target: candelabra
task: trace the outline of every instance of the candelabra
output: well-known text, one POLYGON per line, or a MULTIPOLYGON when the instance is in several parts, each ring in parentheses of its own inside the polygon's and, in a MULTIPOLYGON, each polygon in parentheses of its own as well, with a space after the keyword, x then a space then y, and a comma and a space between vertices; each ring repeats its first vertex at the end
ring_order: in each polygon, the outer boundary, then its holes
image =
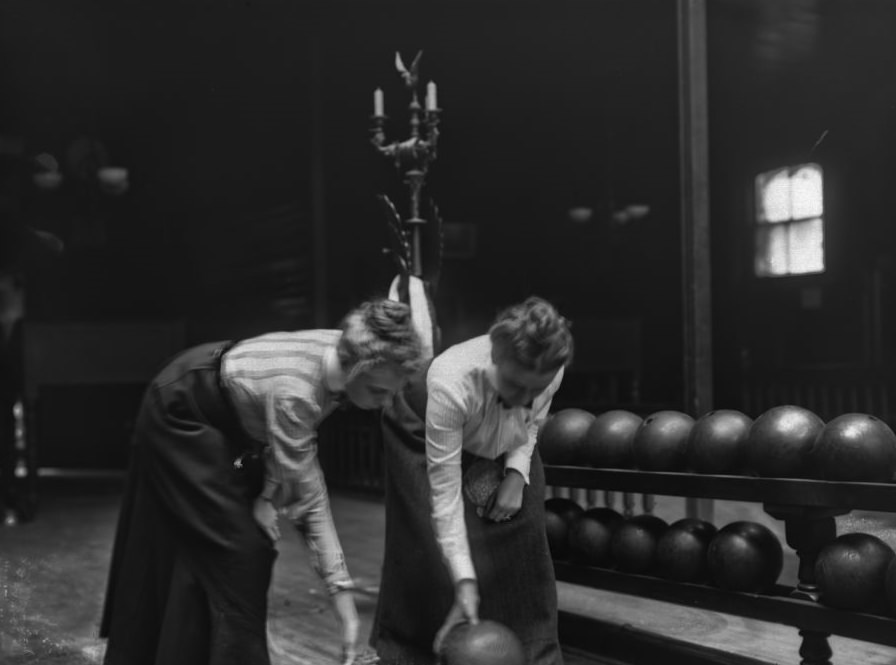
MULTIPOLYGON (((431 81, 426 86, 425 106, 421 106, 417 92, 419 63, 423 51, 417 53, 409 68, 404 66, 400 53, 396 53, 395 65, 410 95, 409 116, 410 136, 406 139, 387 143, 385 125, 388 118, 384 111, 384 93, 379 87, 374 92, 374 112, 371 118, 371 142, 380 154, 393 162, 397 171, 402 174, 409 191, 409 215, 403 222, 388 197, 380 194, 380 200, 386 209, 392 231, 393 248, 391 252, 398 262, 403 274, 411 273, 416 276, 423 276, 423 229, 427 222, 421 214, 421 198, 429 166, 437 157, 439 115, 441 111, 437 105, 437 85, 431 81)), ((437 209, 431 204, 429 214, 432 220, 439 226, 437 209)), ((432 229, 440 239, 441 229, 432 229)), ((431 272, 433 266, 427 266, 431 272)))

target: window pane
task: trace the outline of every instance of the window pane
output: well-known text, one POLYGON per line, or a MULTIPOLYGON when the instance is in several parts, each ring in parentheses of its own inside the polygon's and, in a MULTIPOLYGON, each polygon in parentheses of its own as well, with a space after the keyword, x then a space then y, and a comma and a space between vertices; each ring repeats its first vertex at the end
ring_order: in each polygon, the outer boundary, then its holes
POLYGON ((759 221, 772 222, 779 222, 791 219, 791 182, 786 170, 767 173, 760 177, 759 188, 759 221))
POLYGON ((807 164, 796 170, 791 179, 792 190, 792 214, 795 219, 821 216, 823 212, 823 185, 821 169, 817 164, 807 164))
POLYGON ((790 273, 795 274, 802 274, 824 271, 823 236, 823 224, 821 219, 813 219, 806 221, 794 222, 788 225, 790 233, 789 244, 789 255, 790 273))
POLYGON ((766 226, 757 228, 755 271, 758 276, 766 276, 783 275, 788 273, 788 230, 786 225, 780 226, 766 226))

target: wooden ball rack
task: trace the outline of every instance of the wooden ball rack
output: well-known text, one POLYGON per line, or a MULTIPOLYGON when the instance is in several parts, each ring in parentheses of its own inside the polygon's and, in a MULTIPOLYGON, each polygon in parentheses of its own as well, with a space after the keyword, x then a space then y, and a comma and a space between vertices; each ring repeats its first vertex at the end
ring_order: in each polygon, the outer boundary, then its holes
MULTIPOLYGON (((896 484, 844 482, 782 478, 761 478, 732 475, 706 475, 682 472, 652 472, 624 469, 598 469, 568 466, 545 465, 546 484, 551 486, 695 498, 704 498, 761 503, 769 515, 784 522, 787 545, 795 551, 799 560, 797 586, 777 585, 766 594, 731 592, 707 585, 674 582, 656 577, 623 573, 609 569, 555 561, 556 578, 560 581, 769 622, 792 626, 798 629, 801 639, 799 654, 803 665, 831 665, 833 654, 828 639, 832 634, 896 648, 896 619, 882 615, 836 609, 821 604, 813 568, 819 551, 836 537, 835 517, 856 510, 893 512, 896 507, 896 484)), ((585 645, 586 640, 577 638, 589 633, 593 642, 595 628, 582 618, 566 616, 561 612, 561 635, 572 635, 572 641, 585 645)), ((735 662, 720 655, 717 662, 735 662)))

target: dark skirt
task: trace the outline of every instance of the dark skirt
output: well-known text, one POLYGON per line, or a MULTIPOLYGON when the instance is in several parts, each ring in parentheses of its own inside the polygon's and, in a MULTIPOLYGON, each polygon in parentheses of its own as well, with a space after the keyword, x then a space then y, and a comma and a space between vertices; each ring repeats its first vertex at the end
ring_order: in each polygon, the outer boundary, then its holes
POLYGON ((241 431, 218 385, 218 367, 224 344, 208 344, 186 351, 167 366, 149 386, 138 414, 131 464, 115 540, 100 635, 108 638, 105 665, 267 665, 269 661, 266 634, 267 596, 276 550, 254 521, 250 506, 261 485, 261 466, 256 457, 246 456, 242 465, 233 462, 253 448, 241 431))
MULTIPOLYGON (((454 588, 436 540, 431 520, 431 501, 425 454, 425 388, 423 380, 413 383, 384 414, 383 427, 386 467, 386 526, 384 559, 377 611, 370 641, 385 665, 432 665, 435 660, 431 646, 454 601, 454 588)), ((557 606, 556 583, 544 528, 544 472, 537 450, 532 459, 529 485, 525 490, 522 510, 511 520, 500 524, 482 519, 464 494, 466 527, 480 592, 479 618, 498 621, 512 628, 524 643, 528 665, 561 665, 563 661, 557 636, 557 606)), ((464 453, 462 469, 481 458, 464 453)))

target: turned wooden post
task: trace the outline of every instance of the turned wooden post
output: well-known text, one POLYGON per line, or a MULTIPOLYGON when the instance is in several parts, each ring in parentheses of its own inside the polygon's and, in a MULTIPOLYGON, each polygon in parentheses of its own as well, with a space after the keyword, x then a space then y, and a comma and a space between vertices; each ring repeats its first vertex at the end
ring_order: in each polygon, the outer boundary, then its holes
MULTIPOLYGON (((850 509, 774 505, 764 504, 764 510, 773 517, 784 521, 785 525, 786 542, 796 553, 799 559, 798 582, 791 594, 792 597, 817 602, 819 597, 815 576, 815 563, 820 550, 827 544, 836 538, 836 529, 835 516, 849 513, 850 509)), ((831 665, 832 651, 828 642, 829 633, 806 630, 798 630, 802 640, 799 652, 802 659, 800 665, 831 665)))

